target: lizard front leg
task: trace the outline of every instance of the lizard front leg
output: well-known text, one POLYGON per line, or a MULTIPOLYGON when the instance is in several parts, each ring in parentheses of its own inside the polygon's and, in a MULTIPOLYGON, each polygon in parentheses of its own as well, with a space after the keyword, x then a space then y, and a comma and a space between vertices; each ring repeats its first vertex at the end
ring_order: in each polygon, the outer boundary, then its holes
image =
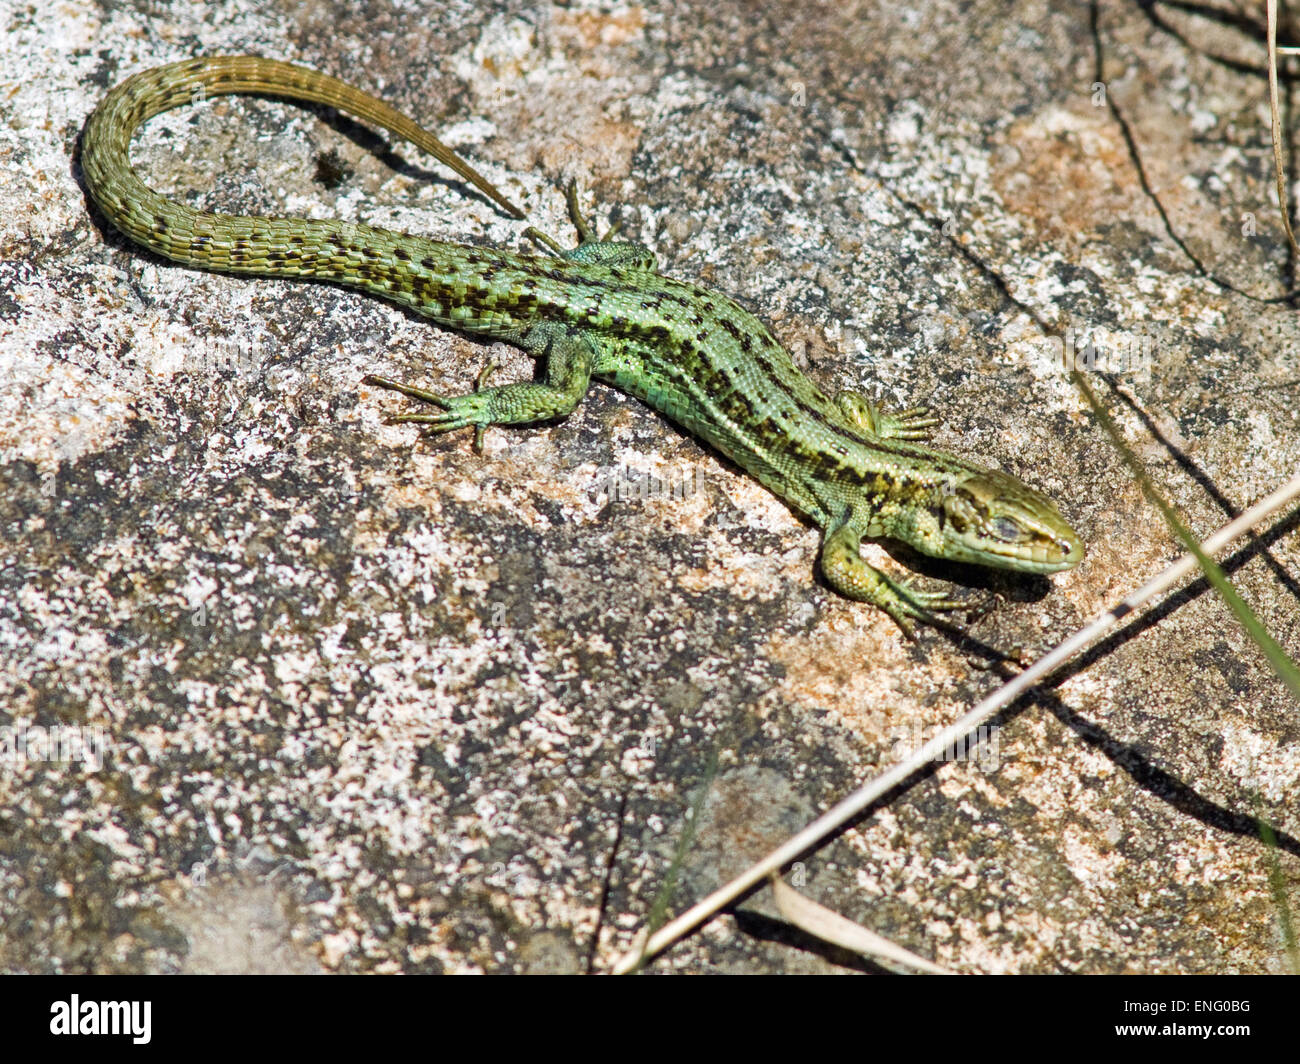
POLYGON ((932 428, 940 424, 941 420, 921 406, 895 412, 886 410, 860 392, 846 390, 837 393, 836 402, 842 414, 853 424, 880 439, 925 440, 930 437, 932 428))
POLYGON ((368 375, 363 382, 391 390, 441 408, 439 413, 403 414, 390 418, 390 423, 412 423, 428 425, 434 432, 446 432, 473 425, 476 430, 475 445, 481 446, 483 430, 490 424, 527 424, 550 420, 568 415, 586 394, 597 352, 587 336, 561 323, 545 322, 529 329, 516 343, 534 357, 545 361, 544 382, 519 382, 487 388, 482 386, 493 367, 489 365, 479 377, 475 392, 446 396, 383 377, 368 375))
POLYGON ((931 612, 961 608, 962 604, 949 598, 946 591, 925 591, 912 588, 910 581, 898 582, 862 559, 860 555, 860 533, 851 525, 848 508, 843 515, 828 526, 819 559, 821 571, 827 582, 836 592, 848 598, 871 603, 890 615, 909 639, 916 639, 911 620, 934 623, 936 619, 931 612))

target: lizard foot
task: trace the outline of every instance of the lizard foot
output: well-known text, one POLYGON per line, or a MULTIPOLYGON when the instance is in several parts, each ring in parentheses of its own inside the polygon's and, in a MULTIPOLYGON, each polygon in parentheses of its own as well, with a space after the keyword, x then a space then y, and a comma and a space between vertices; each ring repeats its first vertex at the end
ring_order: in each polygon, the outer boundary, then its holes
POLYGON ((474 392, 451 396, 447 396, 377 375, 368 375, 362 379, 364 383, 384 388, 441 408, 441 413, 418 414, 414 413, 396 415, 386 420, 390 424, 414 423, 427 426, 432 433, 448 432, 472 425, 475 429, 475 450, 481 453, 484 430, 494 421, 492 407, 493 391, 484 389, 487 379, 496 368, 494 363, 489 362, 477 377, 474 392))
POLYGON ((842 413, 852 424, 881 439, 926 440, 931 436, 931 429, 941 424, 941 419, 934 417, 926 407, 915 407, 896 412, 887 411, 861 393, 852 391, 841 391, 835 399, 842 413))
POLYGON ((579 243, 575 249, 566 249, 556 240, 535 227, 527 227, 522 236, 550 249, 562 257, 571 258, 575 252, 587 245, 610 243, 620 228, 620 223, 615 223, 601 236, 597 236, 596 230, 590 225, 582 211, 579 199, 578 185, 576 179, 571 179, 566 189, 566 198, 569 217, 579 236, 579 243))

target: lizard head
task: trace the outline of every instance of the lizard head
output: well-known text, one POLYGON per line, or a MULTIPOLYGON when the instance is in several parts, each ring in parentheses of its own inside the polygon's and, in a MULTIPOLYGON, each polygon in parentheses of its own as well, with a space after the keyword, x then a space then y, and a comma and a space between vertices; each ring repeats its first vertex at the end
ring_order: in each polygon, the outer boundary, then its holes
POLYGON ((1053 501, 1012 475, 996 470, 971 470, 956 474, 942 485, 932 506, 924 508, 926 528, 914 528, 913 546, 943 558, 1029 573, 1050 573, 1072 568, 1084 557, 1084 547, 1078 534, 1063 518, 1053 501))

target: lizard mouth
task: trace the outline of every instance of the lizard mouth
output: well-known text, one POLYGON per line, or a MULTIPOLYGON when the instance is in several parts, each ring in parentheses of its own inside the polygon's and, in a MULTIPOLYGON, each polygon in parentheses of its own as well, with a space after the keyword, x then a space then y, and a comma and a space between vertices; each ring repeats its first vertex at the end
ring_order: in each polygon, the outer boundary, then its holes
POLYGON ((1008 544, 997 540, 982 540, 981 549, 1004 559, 1007 568, 1020 568, 1035 572, 1054 572, 1073 568, 1084 556, 1085 551, 1078 535, 1066 526, 1070 534, 1066 536, 1058 535, 1054 537, 1042 536, 1029 543, 1008 544))

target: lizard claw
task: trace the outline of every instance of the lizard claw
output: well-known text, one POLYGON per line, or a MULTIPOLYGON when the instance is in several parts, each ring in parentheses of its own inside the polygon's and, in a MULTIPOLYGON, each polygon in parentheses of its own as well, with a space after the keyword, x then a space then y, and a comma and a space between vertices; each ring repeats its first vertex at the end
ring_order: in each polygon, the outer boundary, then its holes
POLYGON ((894 594, 890 602, 882 606, 910 641, 917 641, 913 621, 935 626, 944 626, 935 613, 965 608, 966 604, 950 597, 948 590, 928 591, 916 588, 911 578, 899 582, 889 581, 894 594))
MULTIPOLYGON (((583 213, 580 205, 578 184, 575 177, 568 184, 566 190, 567 211, 579 237, 578 249, 585 245, 609 242, 621 227, 620 223, 613 224, 603 236, 599 236, 583 213)), ((534 227, 529 227, 522 233, 523 237, 546 247, 563 257, 568 257, 571 253, 565 249, 553 238, 534 227)))
POLYGON ((479 374, 475 391, 464 395, 446 396, 377 375, 369 375, 362 379, 364 383, 388 389, 440 408, 439 413, 408 413, 395 415, 387 419, 388 424, 417 424, 425 426, 433 433, 438 434, 472 426, 476 429, 475 446, 481 450, 483 430, 491 423, 491 392, 482 391, 483 384, 496 367, 490 362, 479 374))
POLYGON ((934 416, 926 407, 914 407, 896 412, 885 409, 862 393, 851 391, 843 391, 837 395, 836 400, 841 412, 854 424, 866 431, 883 439, 924 440, 930 437, 932 429, 942 423, 941 419, 934 416))
POLYGON ((901 595, 909 604, 926 611, 945 611, 961 609, 966 604, 950 597, 950 593, 946 590, 927 591, 916 588, 910 579, 902 582, 897 586, 901 595))
POLYGON ((362 383, 398 392, 421 401, 449 409, 450 399, 434 392, 422 389, 388 378, 371 374, 362 378, 362 383))
POLYGON ((935 416, 926 407, 915 407, 892 414, 884 414, 886 424, 892 421, 892 435, 896 438, 911 440, 927 440, 931 435, 930 430, 942 423, 942 419, 935 416))

